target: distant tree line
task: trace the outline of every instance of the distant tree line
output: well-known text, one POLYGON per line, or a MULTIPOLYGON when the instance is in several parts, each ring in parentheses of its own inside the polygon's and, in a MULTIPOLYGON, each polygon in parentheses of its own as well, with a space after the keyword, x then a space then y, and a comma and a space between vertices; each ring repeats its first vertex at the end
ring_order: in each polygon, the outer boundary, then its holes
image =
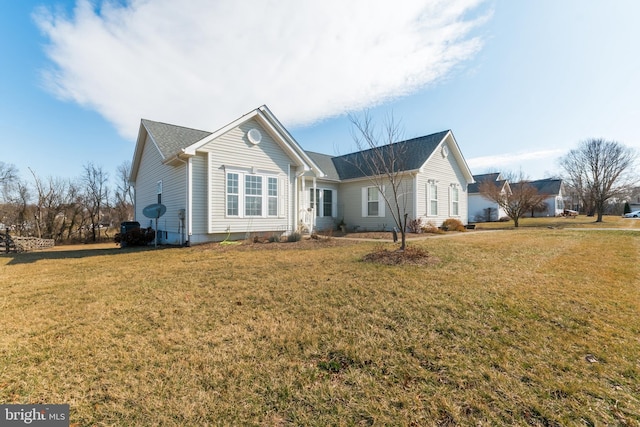
POLYGON ((0 232, 8 228, 11 234, 18 236, 29 236, 53 239, 57 242, 99 241, 103 238, 113 238, 109 234, 109 227, 119 227, 119 222, 133 219, 133 189, 128 180, 131 167, 131 162, 125 162, 117 168, 114 181, 110 181, 109 175, 101 166, 90 163, 84 164, 82 175, 76 178, 42 177, 29 168, 32 181, 28 181, 20 177, 17 169, 14 165, 0 162, 0 232), (115 183, 115 188, 110 187, 110 182, 115 183))
MULTIPOLYGON (((638 175, 635 169, 638 154, 632 149, 617 142, 598 138, 592 138, 579 143, 578 147, 569 151, 566 155, 558 159, 564 173, 562 177, 568 194, 571 198, 570 207, 588 216, 596 216, 596 222, 602 222, 604 213, 618 213, 638 190, 638 175)), ((518 227, 519 219, 529 213, 540 212, 547 208, 544 203, 545 195, 539 194, 538 190, 529 184, 530 180, 521 171, 519 174, 507 173, 503 176, 509 183, 509 191, 497 186, 494 182, 481 182, 478 189, 487 198, 496 202, 514 222, 515 227, 518 227)))

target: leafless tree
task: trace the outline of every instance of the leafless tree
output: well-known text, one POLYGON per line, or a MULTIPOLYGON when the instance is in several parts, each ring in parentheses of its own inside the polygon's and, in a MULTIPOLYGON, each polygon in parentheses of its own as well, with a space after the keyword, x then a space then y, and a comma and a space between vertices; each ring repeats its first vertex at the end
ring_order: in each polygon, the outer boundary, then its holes
POLYGON ((18 175, 18 172, 16 168, 13 164, 7 164, 0 161, 0 184, 3 185, 12 181, 16 179, 18 175))
POLYGON ((9 192, 13 189, 13 185, 18 178, 18 172, 15 166, 11 164, 7 164, 0 161, 0 201, 5 200, 9 197, 9 192))
POLYGON ((399 124, 394 120, 393 115, 390 115, 380 129, 374 124, 370 114, 366 112, 362 117, 350 116, 352 137, 359 151, 357 154, 345 156, 345 160, 358 169, 379 192, 392 216, 395 227, 401 235, 400 251, 406 249, 406 233, 408 214, 408 200, 410 179, 405 173, 406 146, 398 143, 401 139, 402 134, 399 124))
POLYGON ((597 214, 597 222, 601 222, 608 200, 618 197, 624 197, 637 182, 637 177, 632 174, 631 169, 637 157, 636 152, 615 141, 611 141, 600 138, 586 140, 580 143, 577 149, 572 150, 560 159, 560 164, 566 173, 566 181, 578 193, 583 205, 587 210, 587 214, 597 214))
POLYGON ((84 203, 89 219, 92 235, 92 241, 97 241, 100 235, 100 218, 103 209, 108 208, 108 200, 109 190, 107 185, 108 181, 108 175, 100 166, 96 166, 92 163, 88 163, 84 168, 84 172, 82 178, 83 187, 84 203))
POLYGON ((129 220, 133 218, 133 187, 129 181, 129 177, 131 169, 131 161, 126 161, 117 167, 117 178, 115 195, 114 200, 114 206, 115 216, 119 222, 129 220))
POLYGON ((503 174, 503 176, 509 183, 509 187, 498 186, 495 181, 486 181, 480 182, 478 187, 481 194, 485 197, 497 203, 514 222, 515 227, 519 227, 519 219, 527 213, 541 204, 544 200, 545 196, 540 194, 536 188, 530 184, 528 179, 524 175, 521 170, 518 174, 512 173, 503 174))
POLYGON ((13 206, 11 222, 15 231, 18 235, 25 236, 27 235, 33 224, 32 218, 34 217, 33 212, 33 205, 31 202, 30 204, 31 196, 29 188, 26 182, 22 180, 17 180, 9 202, 13 206))
POLYGON ((73 193, 73 187, 70 181, 66 179, 50 177, 45 181, 40 178, 30 169, 33 176, 37 199, 34 212, 35 224, 38 237, 49 238, 59 241, 63 239, 63 234, 67 226, 68 221, 67 212, 70 202, 69 198, 73 193))

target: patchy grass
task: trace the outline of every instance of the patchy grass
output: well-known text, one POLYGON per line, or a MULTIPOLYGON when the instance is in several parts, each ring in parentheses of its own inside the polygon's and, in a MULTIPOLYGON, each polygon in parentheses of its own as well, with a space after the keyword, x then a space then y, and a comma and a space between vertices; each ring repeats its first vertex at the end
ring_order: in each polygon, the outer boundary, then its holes
POLYGON ((80 425, 544 425, 640 425, 640 350, 638 312, 640 305, 640 245, 638 232, 524 228, 494 233, 461 233, 459 237, 429 239, 409 244, 426 250, 441 262, 430 266, 387 266, 360 261, 381 243, 315 242, 160 249, 73 249, 0 256, 0 403, 70 403, 72 423, 80 425))
MULTIPOLYGON (((534 227, 573 228, 623 228, 640 229, 640 220, 631 218, 624 218, 620 216, 613 216, 609 215, 603 217, 603 222, 599 223, 596 222, 596 217, 589 217, 584 215, 580 215, 576 217, 550 217, 528 218, 521 218, 518 225, 523 228, 534 227)), ((507 221, 505 222, 492 222, 476 223, 476 229, 510 229, 514 228, 513 221, 507 221)))

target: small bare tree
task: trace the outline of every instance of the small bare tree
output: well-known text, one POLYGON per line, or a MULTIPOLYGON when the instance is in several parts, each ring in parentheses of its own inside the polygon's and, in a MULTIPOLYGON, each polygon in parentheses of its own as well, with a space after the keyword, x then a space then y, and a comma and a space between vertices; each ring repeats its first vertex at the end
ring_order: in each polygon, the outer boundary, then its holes
POLYGON ((109 190, 107 186, 108 178, 108 174, 103 171, 102 167, 90 163, 84 166, 84 173, 82 178, 85 208, 88 214, 91 225, 92 239, 95 243, 100 235, 100 217, 103 209, 107 208, 108 202, 108 196, 109 190))
POLYGON ((406 233, 408 214, 408 181, 405 172, 406 146, 400 143, 402 133, 399 124, 394 120, 393 115, 389 115, 381 130, 375 126, 369 113, 365 113, 361 118, 354 116, 349 117, 352 124, 351 135, 359 151, 353 155, 345 156, 345 160, 360 171, 377 190, 382 197, 391 214, 396 229, 401 234, 401 252, 406 248, 406 233))
POLYGON ((530 184, 528 180, 521 171, 517 174, 511 173, 504 174, 504 178, 509 182, 509 188, 496 185, 496 181, 484 181, 479 183, 479 191, 485 197, 497 203, 505 212, 508 217, 514 221, 514 226, 518 227, 520 218, 530 211, 543 203, 545 196, 540 194, 536 188, 530 184))
POLYGON ((116 189, 114 197, 114 207, 115 215, 119 222, 129 220, 133 218, 133 187, 129 181, 129 177, 131 169, 131 161, 126 161, 118 166, 116 176, 117 180, 116 185, 116 189))
POLYGON ((560 164, 566 172, 568 184, 577 192, 588 215, 598 214, 596 222, 601 222, 608 200, 618 197, 623 198, 637 182, 637 176, 631 175, 631 169, 637 157, 636 153, 631 149, 615 141, 610 141, 600 138, 586 140, 580 143, 578 148, 572 150, 560 159, 560 164))

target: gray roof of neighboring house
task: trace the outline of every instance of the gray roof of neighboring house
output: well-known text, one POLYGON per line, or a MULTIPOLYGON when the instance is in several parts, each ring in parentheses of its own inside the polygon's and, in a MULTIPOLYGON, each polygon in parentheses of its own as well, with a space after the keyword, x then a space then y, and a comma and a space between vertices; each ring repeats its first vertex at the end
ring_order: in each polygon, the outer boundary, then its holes
POLYGON ((493 173, 490 173, 477 175, 473 175, 474 180, 479 182, 482 181, 488 181, 486 180, 493 181, 498 181, 501 173, 497 172, 493 173))
POLYGON ((529 184, 535 187, 540 194, 551 195, 555 195, 559 194, 562 184, 562 179, 540 179, 542 180, 530 181, 529 184))
MULTIPOLYGON (((397 165, 388 164, 390 170, 407 171, 420 169, 447 134, 449 130, 428 135, 379 147, 382 151, 382 158, 391 161, 396 161, 397 165)), ((340 180, 359 178, 367 176, 380 174, 371 169, 371 163, 366 161, 367 157, 375 153, 374 148, 331 158, 337 174, 340 180)))
POLYGON ((496 188, 503 188, 506 183, 506 180, 498 180, 500 173, 486 173, 488 174, 473 175, 474 183, 468 185, 468 194, 476 193, 480 193, 479 186, 484 182, 495 182, 496 188))
POLYGON ((162 155, 166 159, 178 153, 183 149, 195 143, 212 134, 211 132, 203 131, 174 125, 142 119, 142 123, 150 135, 157 145, 162 155))

